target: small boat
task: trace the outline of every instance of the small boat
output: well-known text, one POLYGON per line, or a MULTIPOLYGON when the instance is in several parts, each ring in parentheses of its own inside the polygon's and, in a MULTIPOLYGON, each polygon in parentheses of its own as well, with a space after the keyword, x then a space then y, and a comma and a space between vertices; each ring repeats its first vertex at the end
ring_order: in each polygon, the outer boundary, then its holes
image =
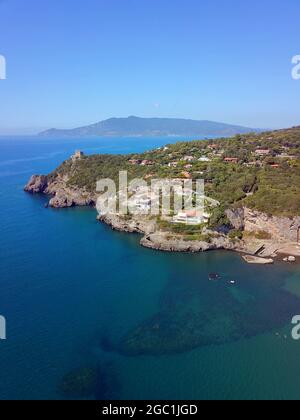
POLYGON ((233 280, 231 280, 230 283, 231 285, 235 285, 237 283, 233 280))
POLYGON ((219 274, 215 273, 210 273, 209 276, 209 280, 212 281, 217 281, 221 279, 221 276, 219 274))

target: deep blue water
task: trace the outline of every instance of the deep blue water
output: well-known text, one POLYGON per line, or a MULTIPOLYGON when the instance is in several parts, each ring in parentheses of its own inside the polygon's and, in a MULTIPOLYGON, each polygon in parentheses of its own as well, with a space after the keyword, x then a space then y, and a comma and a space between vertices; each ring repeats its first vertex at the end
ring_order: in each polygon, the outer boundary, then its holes
POLYGON ((146 150, 168 143, 171 139, 119 139, 55 140, 31 138, 0 138, 0 314, 7 318, 7 341, 0 341, 0 399, 64 399, 60 386, 65 375, 78 368, 98 366, 102 384, 89 398, 152 399, 300 398, 300 342, 292 341, 290 320, 300 309, 300 272, 298 267, 278 263, 270 268, 246 265, 237 254, 222 252, 193 255, 163 254, 139 247, 139 236, 117 233, 96 222, 96 212, 91 209, 54 210, 45 208, 46 197, 26 195, 22 189, 32 173, 49 173, 78 148, 87 153, 128 153, 146 150), (220 273, 223 279, 216 283, 207 281, 210 272, 220 273), (236 285, 230 285, 230 280, 236 280, 236 285))

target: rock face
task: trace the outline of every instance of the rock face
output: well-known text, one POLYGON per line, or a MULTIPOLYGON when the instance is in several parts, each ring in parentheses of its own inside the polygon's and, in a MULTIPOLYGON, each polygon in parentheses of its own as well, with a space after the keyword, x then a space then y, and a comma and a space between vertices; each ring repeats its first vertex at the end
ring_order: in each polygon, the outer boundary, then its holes
POLYGON ((226 210, 226 215, 230 222, 233 227, 238 230, 244 230, 245 225, 244 210, 243 208, 239 208, 237 209, 230 209, 226 210))
POLYGON ((73 371, 64 376, 61 384, 60 389, 62 393, 65 397, 74 398, 87 398, 96 394, 98 384, 100 380, 100 373, 98 369, 94 368, 85 367, 73 371))
POLYGON ((95 205, 96 199, 95 195, 86 191, 83 189, 67 186, 68 179, 57 176, 50 179, 47 176, 33 175, 24 189, 27 192, 34 194, 39 193, 43 193, 52 197, 49 202, 49 205, 54 208, 66 208, 76 206, 91 206, 95 205))
POLYGON ((157 230, 156 222, 143 217, 135 217, 135 219, 129 218, 129 219, 109 214, 111 215, 99 216, 98 220, 105 223, 113 228, 114 230, 131 233, 138 233, 144 235, 140 242, 143 247, 159 251, 170 252, 187 252, 194 253, 220 249, 232 250, 243 249, 243 245, 242 241, 232 242, 229 238, 224 235, 219 235, 211 239, 210 243, 201 241, 186 241, 179 236, 170 237, 168 232, 162 232, 157 230))
POLYGON ((77 206, 81 207, 86 206, 95 206, 95 197, 91 194, 87 193, 83 190, 70 188, 60 188, 56 189, 54 194, 53 188, 48 188, 47 191, 48 194, 53 195, 49 202, 49 205, 54 208, 65 208, 77 206))
POLYGON ((298 233, 300 230, 300 217, 298 216, 292 218, 276 216, 272 216, 247 208, 240 208, 242 209, 231 210, 227 211, 227 216, 233 226, 237 229, 242 229, 248 232, 256 233, 261 232, 267 232, 273 240, 282 240, 294 242, 298 242, 298 233))
POLYGON ((145 217, 126 218, 110 214, 111 215, 98 216, 98 220, 105 223, 110 226, 115 230, 130 233, 138 233, 144 235, 141 240, 140 243, 143 247, 159 251, 170 252, 187 252, 194 253, 220 249, 230 250, 234 251, 239 250, 244 251, 244 243, 241 241, 232 242, 226 235, 220 235, 213 237, 210 242, 196 241, 185 241, 182 237, 174 235, 171 238, 168 232, 159 231, 155 220, 150 220, 145 217))
POLYGON ((115 230, 123 232, 132 233, 149 234, 155 232, 156 226, 156 222, 145 218, 146 217, 137 217, 134 219, 131 218, 129 219, 115 215, 110 214, 103 216, 98 216, 98 220, 105 223, 110 226, 115 230))
POLYGON ((220 249, 227 250, 237 250, 239 244, 242 249, 242 243, 234 243, 225 236, 221 235, 212 239, 210 242, 194 241, 185 241, 179 237, 170 239, 166 233, 158 232, 148 235, 144 236, 141 240, 141 245, 148 248, 160 251, 171 252, 187 252, 194 253, 220 249))
POLYGON ((33 194, 44 193, 48 186, 48 180, 47 176, 41 175, 33 175, 30 179, 28 183, 25 187, 24 189, 25 191, 33 194))
POLYGON ((54 197, 50 199, 49 204, 51 207, 56 208, 65 208, 72 207, 75 205, 74 201, 72 197, 61 192, 57 192, 54 197))
MULTIPOLYGON (((144 216, 125 217, 109 214, 111 215, 99 216, 98 219, 110 226, 115 230, 131 233, 137 233, 145 235, 141 240, 141 245, 147 248, 163 251, 172 252, 191 252, 193 253, 211 250, 223 249, 251 253, 247 240, 243 241, 236 240, 234 241, 225 235, 221 234, 213 236, 212 234, 209 242, 197 241, 186 241, 183 237, 160 231, 158 228, 156 220, 152 220, 144 216)), ((274 242, 297 242, 300 229, 300 217, 289 218, 285 217, 272 216, 253 210, 246 208, 228 210, 226 214, 232 225, 236 229, 243 230, 247 232, 258 233, 264 232, 270 235, 270 240, 274 242)), ((73 186, 68 183, 69 179, 67 175, 61 175, 57 173, 51 176, 35 175, 31 177, 25 188, 25 191, 33 194, 42 193, 50 196, 49 206, 56 208, 67 208, 77 206, 95 206, 97 199, 97 194, 87 191, 83 188, 73 186)), ((264 255, 268 256, 272 254, 271 252, 264 255)), ((265 241, 260 244, 264 245, 265 241)))

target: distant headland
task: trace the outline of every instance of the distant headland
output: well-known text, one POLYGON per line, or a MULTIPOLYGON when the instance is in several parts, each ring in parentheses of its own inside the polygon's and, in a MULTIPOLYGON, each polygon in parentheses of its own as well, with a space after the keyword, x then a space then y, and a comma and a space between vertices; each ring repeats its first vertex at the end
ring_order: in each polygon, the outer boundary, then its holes
POLYGON ((39 134, 39 136, 56 137, 91 137, 95 136, 102 137, 163 137, 172 136, 195 137, 226 136, 230 136, 238 134, 243 134, 251 132, 260 132, 261 130, 242 126, 210 121, 200 120, 165 118, 141 118, 133 116, 126 118, 112 118, 90 125, 72 129, 50 129, 39 134))

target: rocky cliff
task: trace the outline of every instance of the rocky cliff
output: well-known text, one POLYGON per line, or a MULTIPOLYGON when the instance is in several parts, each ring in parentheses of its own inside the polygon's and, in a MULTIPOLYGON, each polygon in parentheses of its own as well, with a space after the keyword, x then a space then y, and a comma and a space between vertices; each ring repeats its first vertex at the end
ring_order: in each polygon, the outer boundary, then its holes
POLYGON ((141 240, 141 245, 148 248, 161 251, 170 252, 187 252, 194 253, 203 252, 211 250, 232 250, 236 251, 238 250, 243 251, 243 245, 242 241, 238 241, 234 242, 224 235, 220 235, 216 237, 211 239, 210 242, 198 241, 187 241, 180 237, 179 236, 170 238, 167 232, 156 232, 145 236, 141 240))
POLYGON ((266 233, 274 240, 296 242, 298 241, 298 234, 300 230, 300 217, 288 217, 274 216, 244 207, 242 208, 227 211, 227 216, 233 226, 237 229, 256 234, 262 234, 266 233))
POLYGON ((27 192, 34 194, 40 193, 44 193, 46 190, 48 186, 48 180, 47 176, 41 175, 33 175, 30 179, 26 186, 25 186, 24 190, 27 192))
MULTIPOLYGON (((99 221, 103 222, 110 226, 115 230, 131 233, 137 233, 142 234, 141 245, 148 248, 162 251, 173 252, 199 252, 211 250, 222 249, 230 250, 249 253, 253 253, 262 246, 266 244, 265 238, 260 238, 261 240, 253 244, 252 239, 238 240, 231 240, 228 236, 220 234, 216 235, 212 234, 209 242, 199 241, 191 241, 185 240, 183 236, 170 234, 159 230, 156 220, 145 217, 122 217, 110 214, 98 217, 99 221)), ((271 255, 274 250, 278 246, 272 248, 273 242, 287 243, 288 242, 297 242, 298 234, 300 227, 300 217, 289 218, 276 216, 272 216, 247 208, 240 208, 227 210, 227 216, 234 228, 255 234, 268 235, 270 251, 268 247, 265 256, 271 255)), ((76 206, 95 206, 97 199, 96 193, 87 192, 85 189, 72 186, 68 183, 68 177, 57 173, 48 176, 36 175, 32 176, 25 188, 25 191, 34 194, 42 193, 50 196, 49 206, 56 208, 64 208, 76 206)))
POLYGON ((239 250, 243 251, 244 245, 242 241, 232 241, 224 235, 217 235, 211 238, 210 242, 198 241, 185 241, 181 235, 171 235, 167 232, 160 231, 155 220, 150 220, 146 217, 125 218, 117 215, 106 215, 104 216, 99 216, 98 220, 105 223, 115 230, 125 232, 143 234, 140 244, 144 247, 159 251, 172 252, 189 252, 193 253, 219 249, 234 250, 240 249, 239 250))
POLYGON ((53 176, 33 175, 24 189, 27 193, 35 194, 42 193, 50 196, 49 205, 54 208, 65 208, 77 206, 94 206, 96 202, 96 196, 82 189, 68 186, 68 178, 59 176, 60 175, 53 176))
POLYGON ((126 218, 115 215, 110 214, 103 216, 98 216, 98 220, 110 226, 114 230, 131 233, 150 234, 156 231, 157 227, 156 226, 156 220, 149 220, 149 218, 140 216, 141 217, 130 218, 126 218))

